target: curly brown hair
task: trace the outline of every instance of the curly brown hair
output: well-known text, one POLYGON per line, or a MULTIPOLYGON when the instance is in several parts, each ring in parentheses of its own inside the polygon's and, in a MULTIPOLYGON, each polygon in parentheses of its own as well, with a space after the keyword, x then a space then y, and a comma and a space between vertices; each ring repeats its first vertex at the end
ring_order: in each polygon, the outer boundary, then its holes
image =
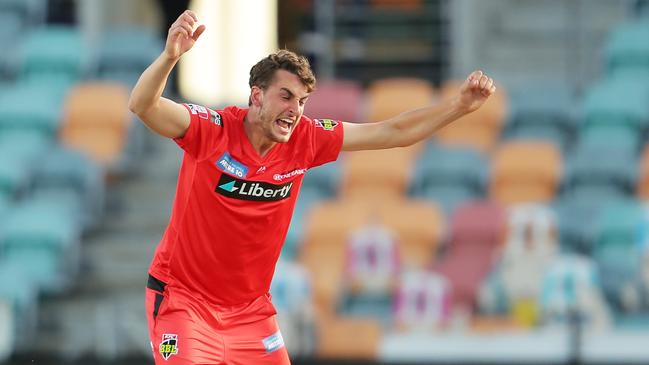
POLYGON ((275 71, 281 69, 292 73, 298 76, 307 89, 310 94, 315 88, 316 80, 308 60, 303 56, 301 56, 291 51, 283 49, 269 55, 261 60, 250 69, 249 87, 256 86, 265 90, 271 83, 275 74, 275 71))

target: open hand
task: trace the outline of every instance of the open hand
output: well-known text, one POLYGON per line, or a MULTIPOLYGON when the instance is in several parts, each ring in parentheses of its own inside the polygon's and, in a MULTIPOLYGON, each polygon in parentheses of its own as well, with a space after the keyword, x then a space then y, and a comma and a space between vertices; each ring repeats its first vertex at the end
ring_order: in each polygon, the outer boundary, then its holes
POLYGON ((190 10, 185 10, 171 26, 169 30, 164 51, 169 58, 174 59, 178 59, 183 54, 192 48, 196 41, 205 30, 205 25, 200 25, 194 31, 194 27, 198 20, 196 14, 190 10))
POLYGON ((457 100, 458 102, 458 106, 464 111, 468 113, 477 110, 496 90, 493 80, 481 71, 477 70, 470 74, 461 86, 459 95, 457 100))

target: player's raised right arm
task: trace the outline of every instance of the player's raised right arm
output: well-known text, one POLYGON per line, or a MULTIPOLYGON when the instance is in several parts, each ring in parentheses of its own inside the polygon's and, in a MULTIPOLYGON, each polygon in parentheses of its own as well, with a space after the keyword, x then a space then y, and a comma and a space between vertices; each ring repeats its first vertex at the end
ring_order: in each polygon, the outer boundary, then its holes
POLYGON ((173 23, 169 30, 164 51, 142 74, 131 93, 129 104, 129 109, 134 113, 153 131, 168 138, 178 138, 184 135, 189 126, 190 116, 185 107, 162 96, 169 75, 181 56, 191 48, 205 29, 205 25, 201 25, 194 30, 197 18, 194 12, 187 10, 173 23))

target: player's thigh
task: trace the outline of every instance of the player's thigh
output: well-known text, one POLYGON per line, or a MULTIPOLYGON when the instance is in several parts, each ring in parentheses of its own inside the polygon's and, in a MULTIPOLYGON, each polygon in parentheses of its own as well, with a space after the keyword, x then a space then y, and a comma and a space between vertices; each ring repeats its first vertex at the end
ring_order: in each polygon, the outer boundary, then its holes
POLYGON ((290 361, 289 356, 276 320, 276 316, 271 316, 264 320, 238 327, 232 330, 228 331, 225 337, 227 349, 226 361, 228 365, 261 364, 259 365, 290 365, 290 361))
MULTIPOLYGON (((224 364, 224 338, 199 320, 200 317, 192 313, 191 309, 183 306, 181 301, 176 301, 165 295, 158 307, 157 315, 148 314, 149 320, 149 333, 155 365, 224 364)), ((155 307, 155 301, 153 307, 147 302, 147 312, 155 307)), ((156 300, 154 296, 147 295, 147 301, 156 300)))

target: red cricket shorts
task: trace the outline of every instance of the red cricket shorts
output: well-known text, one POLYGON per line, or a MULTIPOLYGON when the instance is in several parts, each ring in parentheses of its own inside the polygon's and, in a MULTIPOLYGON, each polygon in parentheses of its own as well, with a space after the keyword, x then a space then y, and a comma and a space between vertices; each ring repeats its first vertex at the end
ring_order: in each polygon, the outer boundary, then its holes
POLYGON ((146 309, 149 327, 149 336, 156 365, 221 364, 237 365, 246 364, 291 365, 276 319, 276 311, 270 300, 270 295, 263 295, 248 303, 234 306, 214 306, 193 298, 186 290, 173 286, 168 286, 150 275, 146 291, 146 309))

